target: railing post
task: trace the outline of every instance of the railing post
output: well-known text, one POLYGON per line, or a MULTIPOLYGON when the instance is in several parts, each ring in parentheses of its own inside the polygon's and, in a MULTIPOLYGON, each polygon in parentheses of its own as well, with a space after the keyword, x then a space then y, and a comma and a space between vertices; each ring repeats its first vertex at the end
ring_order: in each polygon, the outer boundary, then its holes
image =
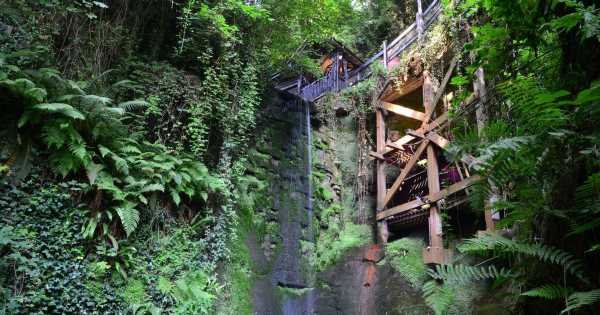
POLYGON ((421 40, 423 33, 424 29, 423 16, 423 12, 421 0, 417 0, 417 6, 416 23, 418 35, 418 39, 421 40))
POLYGON ((388 66, 388 59, 387 44, 387 40, 384 40, 383 43, 383 64, 385 69, 387 70, 388 66))

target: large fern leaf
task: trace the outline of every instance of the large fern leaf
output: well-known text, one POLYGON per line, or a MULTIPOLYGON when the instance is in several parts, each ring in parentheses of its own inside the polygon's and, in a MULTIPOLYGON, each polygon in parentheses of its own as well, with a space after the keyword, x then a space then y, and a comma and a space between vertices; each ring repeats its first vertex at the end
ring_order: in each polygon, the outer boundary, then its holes
POLYGON ((142 100, 133 100, 131 101, 123 102, 119 104, 118 103, 118 107, 126 111, 131 111, 140 108, 144 108, 148 106, 149 105, 146 101, 142 100))
POLYGON ((140 219, 138 210, 135 209, 135 203, 127 202, 123 205, 115 209, 118 215, 122 225, 128 237, 137 227, 140 219))
POLYGON ((582 278, 583 264, 571 254, 560 249, 541 244, 529 243, 522 243, 494 234, 487 234, 474 238, 468 239, 457 248, 464 253, 474 253, 492 251, 514 255, 521 254, 534 257, 544 262, 556 264, 563 266, 567 271, 576 276, 582 278))
POLYGON ((583 306, 590 305, 596 303, 600 301, 600 289, 590 290, 592 291, 582 292, 576 292, 572 294, 568 297, 567 302, 566 308, 561 311, 561 314, 569 313, 571 311, 575 309, 580 308, 583 306))
POLYGON ((563 298, 569 294, 571 290, 562 286, 551 284, 545 285, 529 290, 520 294, 523 296, 536 297, 547 299, 558 299, 563 298))
POLYGON ((498 270, 495 266, 492 265, 487 267, 478 267, 459 264, 460 265, 436 265, 434 269, 430 269, 428 273, 434 279, 442 280, 446 282, 463 283, 488 279, 505 278, 511 277, 513 275, 510 271, 503 269, 498 270))
POLYGON ((428 306, 433 310, 436 315, 440 315, 445 314, 454 301, 454 295, 452 291, 449 287, 442 286, 437 284, 435 280, 431 280, 423 285, 423 289, 425 300, 428 306))
POLYGON ((51 113, 56 113, 75 119, 80 120, 84 120, 85 116, 71 105, 63 103, 43 103, 39 104, 35 104, 32 108, 39 111, 51 113))

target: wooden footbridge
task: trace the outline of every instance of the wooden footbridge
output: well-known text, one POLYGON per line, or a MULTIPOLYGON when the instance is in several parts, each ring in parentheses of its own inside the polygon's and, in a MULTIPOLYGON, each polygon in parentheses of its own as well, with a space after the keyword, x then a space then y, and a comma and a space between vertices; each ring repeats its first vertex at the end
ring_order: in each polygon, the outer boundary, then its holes
POLYGON ((333 63, 323 78, 307 83, 304 77, 300 76, 296 79, 279 83, 276 87, 280 90, 284 90, 297 95, 308 101, 315 101, 329 92, 337 92, 351 86, 371 76, 371 65, 378 62, 386 64, 391 60, 397 57, 419 39, 421 38, 426 30, 437 18, 441 12, 441 7, 440 0, 417 0, 417 12, 415 22, 405 29, 402 33, 389 43, 383 42, 383 49, 360 65, 356 68, 350 69, 342 51, 338 49, 333 52, 332 56, 333 63))
MULTIPOLYGON (((376 133, 376 150, 369 153, 376 163, 378 240, 383 243, 387 242, 390 225, 396 229, 427 224, 429 232, 429 245, 422 250, 425 263, 448 263, 452 252, 444 248, 440 207, 442 203, 446 210, 464 203, 469 187, 481 178, 476 175, 470 177, 468 165, 472 161, 468 158, 463 161, 451 163, 440 153, 450 143, 448 105, 454 92, 446 88, 458 61, 458 55, 451 60, 441 83, 436 88, 429 71, 413 71, 410 77, 388 79, 379 97, 379 101, 375 109, 376 133), (386 167, 400 168, 399 175, 392 181, 387 182, 386 167)), ((387 69, 390 61, 404 51, 413 43, 423 36, 424 31, 435 21, 441 10, 439 0, 417 0, 418 10, 415 22, 388 45, 384 41, 383 50, 359 66, 354 65, 350 70, 343 51, 336 51, 332 57, 332 64, 326 76, 321 79, 305 85, 301 77, 295 84, 288 84, 295 93, 309 101, 315 101, 328 92, 339 91, 370 76, 370 64, 381 61, 387 69)), ((477 70, 478 79, 473 86, 473 93, 461 103, 462 108, 477 108, 477 120, 483 114, 480 109, 486 98, 483 70, 477 70)), ((490 231, 494 229, 491 210, 487 209, 485 213, 486 230, 490 231)))

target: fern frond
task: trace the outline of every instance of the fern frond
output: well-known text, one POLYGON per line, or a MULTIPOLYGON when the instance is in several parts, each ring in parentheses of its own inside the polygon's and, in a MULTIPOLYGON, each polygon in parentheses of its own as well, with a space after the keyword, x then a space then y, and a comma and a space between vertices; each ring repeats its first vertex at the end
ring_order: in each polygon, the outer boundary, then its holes
POLYGON ((63 103, 42 103, 40 104, 35 104, 32 108, 39 111, 51 113, 57 113, 74 119, 81 120, 85 120, 85 116, 80 112, 70 105, 63 103))
POLYGON ((583 264, 571 254, 560 249, 540 244, 526 243, 522 243, 497 235, 491 234, 487 234, 474 238, 468 239, 458 247, 459 251, 466 253, 494 251, 502 253, 515 255, 520 254, 531 256, 547 263, 551 263, 564 266, 567 271, 576 276, 582 278, 583 264))
POLYGON ((561 315, 567 313, 575 309, 581 308, 583 306, 590 305, 596 303, 600 301, 600 289, 596 289, 591 291, 583 292, 576 292, 572 294, 568 297, 567 302, 566 308, 561 311, 561 315))
POLYGON ((142 100, 133 100, 131 101, 123 102, 119 104, 118 103, 118 107, 126 111, 132 111, 139 108, 144 108, 148 106, 149 105, 146 101, 142 100))
POLYGON ((124 205, 115 209, 120 219, 122 225, 128 237, 135 229, 136 229, 140 218, 138 210, 135 209, 135 203, 126 202, 124 205))
POLYGON ((428 272, 430 276, 434 279, 442 280, 446 282, 463 283, 488 279, 507 278, 513 276, 511 272, 502 268, 499 270, 493 265, 486 267, 478 267, 459 264, 460 265, 436 265, 435 270, 431 269, 428 272))
POLYGON ((111 98, 101 96, 93 95, 84 95, 80 97, 83 101, 89 104, 98 104, 103 105, 105 106, 110 104, 113 102, 111 98))
POLYGON ((435 280, 431 280, 423 285, 423 289, 425 300, 428 306, 433 310, 436 315, 440 315, 445 314, 454 301, 454 294, 450 288, 446 286, 442 286, 437 284, 435 280))
POLYGON ((522 296, 537 297, 547 299, 558 299, 563 298, 568 295, 573 290, 558 285, 550 284, 535 288, 525 292, 521 293, 522 296))

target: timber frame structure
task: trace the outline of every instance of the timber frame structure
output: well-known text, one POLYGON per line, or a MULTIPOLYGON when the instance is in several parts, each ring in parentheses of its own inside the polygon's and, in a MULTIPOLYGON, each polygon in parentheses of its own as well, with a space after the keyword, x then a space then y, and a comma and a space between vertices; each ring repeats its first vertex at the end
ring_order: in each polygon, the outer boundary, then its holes
MULTIPOLYGON (((400 83, 399 87, 390 80, 386 84, 379 98, 379 103, 375 109, 376 133, 376 150, 369 153, 376 160, 377 204, 376 218, 378 222, 378 241, 385 243, 389 235, 388 224, 398 224, 406 226, 419 225, 427 219, 429 234, 429 245, 423 251, 424 262, 442 264, 450 262, 451 252, 443 247, 442 225, 439 202, 463 191, 463 197, 454 203, 464 203, 467 188, 482 178, 477 175, 469 176, 468 165, 470 158, 450 166, 460 179, 448 180, 447 186, 442 188, 440 180, 442 175, 440 168, 441 152, 450 142, 446 129, 450 122, 447 106, 448 99, 452 94, 445 92, 447 84, 458 61, 458 56, 454 56, 439 87, 435 88, 430 73, 426 71, 400 83), (386 135, 386 119, 391 116, 396 119, 409 120, 419 128, 406 130, 405 135, 395 140, 386 135), (388 188, 385 167, 390 164, 401 167, 401 172, 388 188), (419 172, 415 170, 417 162, 426 164, 426 172, 419 172), (401 156, 400 162, 396 159, 390 158, 391 155, 401 156), (422 90, 422 98, 417 96, 422 90), (398 196, 401 191, 405 196, 398 196)), ((463 103, 464 107, 471 106, 476 103, 484 103, 486 98, 483 69, 477 71, 478 80, 474 83, 473 92, 463 103)), ((494 231, 491 209, 486 209, 485 213, 486 231, 494 231)))
MULTIPOLYGON (((378 229, 378 242, 387 243, 390 226, 398 227, 417 226, 427 221, 429 233, 429 245, 423 251, 424 263, 449 263, 451 251, 444 248, 440 210, 441 203, 445 204, 446 209, 465 203, 468 188, 480 179, 478 175, 470 176, 467 165, 472 161, 472 156, 450 166, 440 153, 450 142, 450 136, 447 130, 450 120, 448 113, 448 103, 452 93, 446 93, 446 87, 458 62, 458 55, 451 60, 439 87, 434 86, 430 73, 422 70, 422 65, 417 65, 418 70, 409 78, 387 80, 375 109, 376 133, 376 149, 369 154, 376 162, 376 217, 378 229), (403 129, 405 134, 400 138, 398 127, 392 131, 385 123, 392 117, 410 122, 401 125, 412 127, 403 129), (399 175, 388 185, 385 166, 401 167, 399 175), (456 175, 448 181, 449 166, 456 175), (417 171, 416 165, 425 163, 425 170, 417 171), (440 170, 440 162, 445 162, 440 170)), ((384 41, 382 50, 360 65, 341 44, 330 56, 331 62, 323 78, 310 82, 301 74, 298 78, 277 83, 277 89, 297 95, 307 101, 314 102, 329 92, 338 92, 371 76, 370 65, 380 61, 387 70, 390 63, 398 62, 400 54, 404 52, 414 43, 422 39, 427 28, 433 24, 441 12, 440 0, 416 0, 417 9, 416 20, 391 42, 384 41)), ((483 70, 479 68, 472 94, 461 103, 462 108, 475 107, 478 124, 485 121, 485 114, 482 109, 486 101, 486 94, 483 70)), ((494 223, 490 206, 486 205, 485 214, 486 231, 494 232, 494 223)), ((272 80, 281 81, 276 74, 272 80)))

